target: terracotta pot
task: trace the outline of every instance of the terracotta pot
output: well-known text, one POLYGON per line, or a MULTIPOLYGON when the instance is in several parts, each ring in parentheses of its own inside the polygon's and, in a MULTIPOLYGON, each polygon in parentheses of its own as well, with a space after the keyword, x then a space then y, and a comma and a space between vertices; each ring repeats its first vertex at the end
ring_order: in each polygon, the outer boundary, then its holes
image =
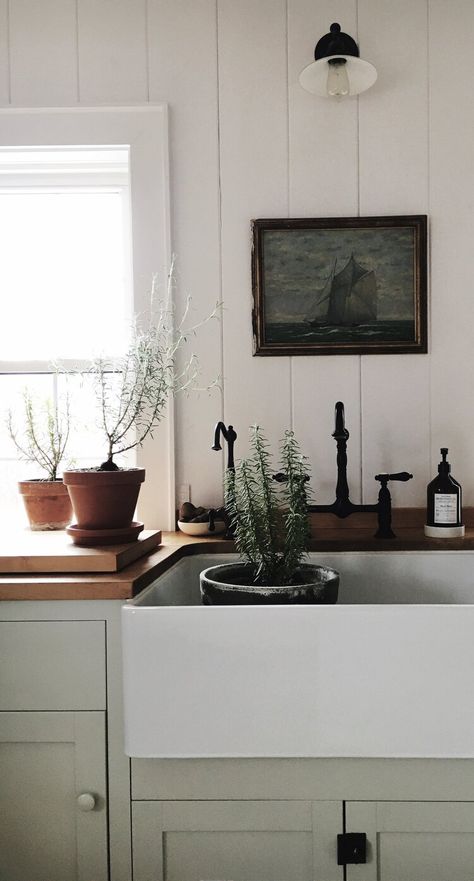
POLYGON ((85 470, 68 470, 63 473, 63 479, 68 489, 78 527, 91 530, 124 528, 130 526, 132 523, 141 484, 145 478, 145 469, 138 468, 113 471, 85 470))
POLYGON ((57 530, 64 529, 72 520, 72 506, 67 489, 62 480, 53 480, 55 481, 37 479, 19 482, 19 490, 22 496, 29 521, 31 530, 57 530))
POLYGON ((200 588, 203 605, 232 605, 241 604, 245 605, 290 604, 332 604, 337 602, 339 581, 339 573, 332 568, 308 563, 301 564, 295 576, 295 583, 290 585, 260 585, 253 583, 256 567, 251 564, 242 562, 231 562, 210 567, 200 572, 200 588))

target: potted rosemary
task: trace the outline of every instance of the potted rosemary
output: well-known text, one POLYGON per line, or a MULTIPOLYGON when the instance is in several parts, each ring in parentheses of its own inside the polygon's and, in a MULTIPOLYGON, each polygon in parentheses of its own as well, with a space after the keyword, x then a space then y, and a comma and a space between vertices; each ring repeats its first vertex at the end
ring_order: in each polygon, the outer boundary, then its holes
POLYGON ((170 396, 194 386, 197 373, 197 360, 192 355, 180 369, 176 365, 178 352, 204 321, 191 327, 185 327, 190 301, 177 327, 173 327, 174 314, 171 304, 173 269, 170 270, 168 286, 168 295, 165 302, 155 302, 153 289, 150 314, 147 320, 133 325, 128 349, 124 355, 112 360, 100 357, 93 362, 89 371, 95 389, 98 408, 98 422, 103 432, 105 460, 99 467, 67 470, 62 477, 68 488, 77 522, 67 530, 77 544, 103 544, 135 540, 144 525, 133 520, 141 483, 145 480, 145 468, 120 468, 115 460, 117 456, 141 446, 163 419, 170 396))
POLYGON ((339 576, 335 570, 307 562, 310 534, 308 515, 308 489, 309 471, 306 459, 301 453, 293 431, 286 431, 281 444, 280 453, 281 483, 275 481, 267 442, 259 426, 251 428, 251 456, 238 462, 234 470, 228 469, 225 488, 226 506, 241 561, 209 567, 200 574, 201 594, 204 604, 321 603, 334 603, 337 599, 339 576))
POLYGON ((49 398, 39 402, 35 402, 30 392, 26 389, 23 396, 23 423, 20 429, 15 423, 12 411, 8 411, 7 422, 8 432, 22 460, 38 466, 45 473, 46 477, 20 481, 19 486, 30 525, 31 530, 56 530, 63 529, 70 523, 72 516, 72 508, 67 489, 58 473, 61 463, 65 457, 70 431, 69 401, 67 397, 61 413, 49 398))
POLYGON ((172 361, 168 349, 164 353, 152 327, 143 332, 135 328, 125 356, 111 360, 100 356, 92 363, 89 371, 96 396, 97 422, 102 429, 105 459, 100 466, 66 470, 62 476, 70 494, 76 521, 67 531, 77 543, 101 543, 134 540, 144 526, 133 522, 133 518, 141 484, 145 478, 145 468, 122 468, 114 461, 117 456, 142 444, 161 419, 172 384, 172 361))

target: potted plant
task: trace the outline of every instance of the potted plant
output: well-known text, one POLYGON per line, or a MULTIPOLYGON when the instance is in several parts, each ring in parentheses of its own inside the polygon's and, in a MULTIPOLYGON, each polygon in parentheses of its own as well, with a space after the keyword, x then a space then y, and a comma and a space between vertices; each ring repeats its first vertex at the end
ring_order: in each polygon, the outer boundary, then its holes
POLYGON ((200 574, 201 593, 204 604, 321 603, 333 603, 337 601, 339 575, 335 570, 309 563, 306 559, 310 538, 307 485, 309 478, 307 461, 301 454, 293 432, 287 430, 281 443, 280 460, 281 474, 274 476, 267 443, 259 427, 251 428, 251 455, 237 463, 235 470, 229 469, 226 478, 226 506, 234 533, 235 543, 242 561, 209 567, 200 574), (283 481, 277 485, 275 477, 283 481))
POLYGON ((72 516, 72 508, 67 488, 58 476, 58 470, 65 456, 70 430, 70 420, 69 401, 67 397, 62 413, 48 398, 40 403, 35 403, 30 392, 25 390, 23 398, 24 411, 23 416, 24 422, 20 431, 15 424, 12 411, 8 411, 7 422, 8 432, 22 459, 35 464, 46 473, 47 477, 19 481, 19 487, 29 521, 32 530, 56 530, 63 529, 70 523, 72 516))
POLYGON ((124 356, 111 360, 99 357, 92 364, 89 372, 93 380, 98 404, 99 422, 103 432, 105 459, 99 467, 65 470, 63 477, 69 491, 77 523, 70 527, 68 531, 75 541, 82 544, 106 543, 136 539, 144 524, 134 522, 133 518, 141 483, 145 480, 145 468, 120 468, 114 460, 117 456, 142 445, 162 419, 170 396, 191 387, 197 374, 196 356, 191 356, 182 369, 176 368, 176 356, 188 338, 202 323, 186 329, 184 325, 188 312, 187 308, 177 328, 173 331, 173 313, 170 303, 172 276, 172 270, 169 277, 168 296, 166 303, 157 303, 157 309, 153 310, 154 294, 152 290, 152 307, 149 318, 144 324, 134 323, 128 348, 124 356))

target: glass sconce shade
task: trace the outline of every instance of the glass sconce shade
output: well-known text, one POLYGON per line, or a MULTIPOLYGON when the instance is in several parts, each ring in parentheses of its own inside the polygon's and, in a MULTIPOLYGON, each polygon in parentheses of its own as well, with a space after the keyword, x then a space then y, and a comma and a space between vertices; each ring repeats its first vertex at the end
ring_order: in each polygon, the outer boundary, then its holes
POLYGON ((377 79, 377 71, 373 65, 355 56, 348 55, 344 56, 331 56, 315 61, 303 69, 299 77, 300 85, 306 90, 314 94, 324 97, 341 97, 348 94, 350 96, 358 94, 371 87, 377 79), (342 92, 332 90, 337 78, 337 82, 344 79, 347 90, 342 92))

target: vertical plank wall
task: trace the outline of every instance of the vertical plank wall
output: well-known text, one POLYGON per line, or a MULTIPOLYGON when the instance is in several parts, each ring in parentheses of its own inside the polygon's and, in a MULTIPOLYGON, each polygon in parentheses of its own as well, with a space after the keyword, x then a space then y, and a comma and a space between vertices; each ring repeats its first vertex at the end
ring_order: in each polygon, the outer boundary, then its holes
MULTIPOLYGON (((381 72, 374 89, 359 98, 360 127, 359 148, 360 165, 359 178, 361 214, 428 214, 428 149, 427 130, 428 108, 427 29, 427 6, 423 0, 399 0, 396 17, 389 3, 372 0, 359 0, 359 31, 364 35, 363 50, 381 72)), ((424 501, 426 484, 431 479, 428 452, 430 443, 429 426, 429 358, 422 355, 362 356, 361 374, 362 382, 363 441, 362 463, 364 500, 369 501, 378 492, 373 477, 378 472, 411 471, 415 477, 409 484, 392 484, 394 504, 413 505, 424 501)))
POLYGON ((286 356, 273 359, 252 357, 250 276, 250 219, 258 217, 286 217, 288 213, 287 76, 287 25, 285 0, 239 0, 222 0, 218 3, 220 127, 222 214, 222 261, 224 310, 224 400, 226 420, 232 422, 239 433, 239 452, 247 450, 247 427, 254 422, 263 426, 270 441, 276 443, 283 427, 289 427, 291 418, 290 360, 286 356))
POLYGON ((221 375, 221 388, 176 401, 176 483, 191 485, 193 502, 212 503, 219 499, 223 459, 209 450, 213 423, 222 417, 239 431, 238 452, 245 451, 247 426, 260 421, 273 443, 291 425, 312 461, 314 490, 319 501, 333 500, 336 452, 332 438, 334 401, 344 400, 349 430, 349 473, 352 498, 369 501, 375 497, 374 474, 381 470, 411 469, 416 479, 394 489, 397 504, 424 504, 426 483, 436 469, 439 446, 449 445, 455 474, 465 487, 465 501, 474 504, 473 412, 470 401, 474 357, 471 339, 474 313, 470 262, 472 219, 474 124, 469 69, 469 36, 474 27, 474 4, 469 0, 333 0, 50 0, 0 0, 0 103, 5 106, 50 106, 168 102, 170 110, 171 190, 173 247, 178 259, 177 296, 180 304, 191 294, 196 318, 207 314, 219 298, 223 301, 222 318, 204 328, 194 344, 203 368, 202 385, 221 375), (250 219, 258 217, 365 215, 429 213, 431 232, 430 353, 424 356, 251 357, 250 219), (374 88, 358 98, 338 103, 312 97, 298 86, 298 73, 311 60, 315 43, 334 20, 357 38, 363 55, 376 64, 380 76, 374 88), (445 59, 453 59, 449 75, 445 59))
MULTIPOLYGON (((351 34, 357 34, 357 0, 326 0, 319 5, 307 0, 289 0, 289 86, 290 104, 289 127, 290 162, 290 216, 355 216, 359 214, 358 195, 358 101, 335 102, 316 99, 301 88, 298 81, 299 73, 313 58, 315 37, 323 24, 328 28, 332 21, 338 21, 351 34)), ((292 358, 292 379, 294 428, 303 448, 311 458, 313 490, 316 502, 332 502, 335 496, 336 468, 336 445, 331 435, 334 430, 334 405, 339 399, 345 403, 346 425, 350 433, 348 448, 348 474, 352 500, 361 501, 360 443, 361 421, 360 357, 356 356, 302 356, 292 358)))
POLYGON ((472 396, 474 357, 473 353, 474 301, 469 256, 472 252, 474 209, 474 104, 469 95, 469 62, 464 53, 474 28, 474 7, 468 0, 456 0, 447 11, 441 0, 433 0, 430 4, 429 37, 431 66, 429 138, 430 152, 430 213, 432 218, 431 261, 432 283, 432 334, 430 364, 431 378, 431 450, 433 462, 438 458, 441 439, 456 454, 456 472, 465 485, 465 497, 474 503, 474 462, 472 396), (451 52, 458 58, 456 77, 455 98, 442 69, 442 59, 450 57, 451 52))
MULTIPOLYGON (((217 35, 216 6, 214 0, 148 0, 148 37, 150 100, 167 102, 169 106, 172 244, 176 256, 178 315, 182 315, 188 295, 192 301, 191 321, 199 321, 211 314, 217 301, 221 301, 218 120, 217 35)), ((222 320, 216 319, 201 327, 192 344, 203 369, 198 384, 204 388, 220 376, 220 389, 192 393, 176 400, 176 457, 178 500, 182 483, 191 485, 192 500, 197 504, 215 504, 220 497, 222 480, 221 457, 210 449, 214 425, 222 416, 222 320)))
POLYGON ((78 73, 76 19, 76 0, 48 0, 46 8, 29 0, 7 3, 8 19, 8 41, 7 48, 10 65, 10 84, 11 104, 19 106, 60 106, 76 104, 78 96, 78 73))

